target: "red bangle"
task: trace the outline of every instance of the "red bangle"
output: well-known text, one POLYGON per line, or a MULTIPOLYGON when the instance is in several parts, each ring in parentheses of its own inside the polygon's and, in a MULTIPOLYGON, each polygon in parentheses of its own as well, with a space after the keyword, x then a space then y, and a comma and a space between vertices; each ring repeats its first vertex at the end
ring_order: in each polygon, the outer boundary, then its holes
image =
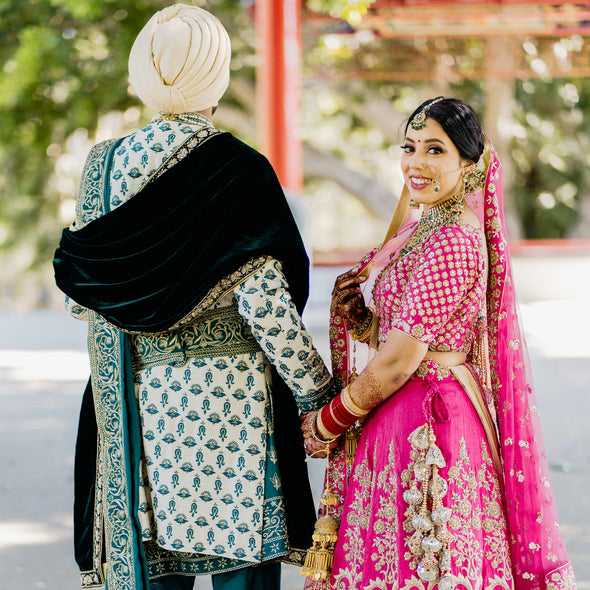
POLYGON ((336 436, 345 432, 353 424, 357 421, 359 417, 347 410, 342 400, 342 394, 339 394, 327 405, 321 409, 318 416, 320 425, 326 433, 332 436, 336 436))

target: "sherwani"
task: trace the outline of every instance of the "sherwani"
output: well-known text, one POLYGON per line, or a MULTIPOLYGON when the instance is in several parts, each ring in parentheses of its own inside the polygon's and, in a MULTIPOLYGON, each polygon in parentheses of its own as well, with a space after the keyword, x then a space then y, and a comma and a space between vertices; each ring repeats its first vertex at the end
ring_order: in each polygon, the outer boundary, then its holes
MULTIPOLYGON (((268 254, 255 256, 219 280, 181 321, 163 332, 127 331, 132 376, 140 439, 138 519, 146 565, 150 579, 169 573, 197 574, 227 571, 275 558, 300 563, 305 548, 289 544, 283 482, 277 460, 273 382, 273 372, 288 386, 301 413, 321 407, 332 395, 331 377, 302 323, 280 260, 268 254)), ((147 185, 196 148, 220 133, 214 129, 168 121, 151 124, 124 139, 95 146, 88 159, 78 198, 76 231, 125 204, 147 185)), ((89 320, 89 345, 95 403, 99 423, 110 424, 122 410, 110 404, 118 395, 110 386, 112 367, 124 362, 111 357, 111 345, 121 332, 95 312, 67 297, 67 309, 76 317, 89 320)), ((118 538, 105 507, 120 500, 98 469, 95 499, 95 538, 100 519, 105 519, 107 543, 118 538)), ((107 427, 100 438, 98 465, 108 464, 109 482, 118 479, 111 475, 120 468, 110 455, 117 442, 107 427)), ((81 573, 85 587, 101 584, 99 545, 95 543, 92 569, 81 573)), ((124 550, 114 550, 113 563, 129 564, 124 550)))

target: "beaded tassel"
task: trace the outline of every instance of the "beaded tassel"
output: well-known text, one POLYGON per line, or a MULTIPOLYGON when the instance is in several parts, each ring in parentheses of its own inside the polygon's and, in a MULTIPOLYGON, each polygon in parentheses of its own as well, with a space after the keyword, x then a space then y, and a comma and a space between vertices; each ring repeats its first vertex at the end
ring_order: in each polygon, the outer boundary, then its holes
MULTIPOLYGON (((314 529, 312 547, 307 551, 304 565, 300 573, 317 581, 329 581, 333 564, 334 552, 338 534, 339 524, 337 520, 328 514, 329 507, 336 505, 338 500, 336 494, 332 491, 331 484, 330 471, 332 466, 329 445, 326 447, 327 463, 326 486, 319 502, 326 507, 325 515, 318 519, 314 529)), ((359 421, 345 432, 345 444, 346 462, 348 466, 352 465, 360 437, 361 427, 359 421)), ((356 369, 356 338, 353 338, 352 368, 347 380, 348 395, 350 395, 350 386, 358 376, 356 369)))
POLYGON ((408 519, 404 527, 407 532, 412 533, 408 543, 410 551, 411 567, 416 569, 419 577, 426 582, 438 582, 438 590, 453 590, 454 580, 450 573, 451 565, 449 546, 449 535, 446 525, 451 515, 451 510, 443 506, 442 499, 447 491, 447 481, 438 474, 439 468, 445 467, 446 463, 441 451, 437 444, 432 424, 425 424, 413 432, 408 439, 412 446, 411 458, 415 461, 413 467, 414 476, 410 488, 404 492, 403 497, 409 506, 406 512, 408 519))
MULTIPOLYGON (((360 438, 362 430, 360 422, 358 420, 354 425, 349 428, 345 434, 345 444, 346 462, 347 466, 352 465, 360 438)), ((357 339, 353 335, 352 367, 347 379, 347 385, 349 396, 350 394, 350 386, 355 381, 358 376, 356 369, 356 343, 357 339)))
POLYGON ((337 539, 339 526, 338 521, 327 513, 328 506, 334 506, 337 502, 337 498, 331 488, 330 479, 330 454, 329 445, 326 445, 327 461, 326 488, 319 501, 326 507, 326 514, 317 520, 312 537, 313 542, 312 547, 307 550, 305 561, 300 574, 318 581, 328 581, 331 576, 335 547, 337 539))
POLYGON ((486 316, 484 311, 479 317, 476 325, 477 331, 477 336, 473 344, 472 361, 478 368, 480 372, 480 377, 485 388, 489 391, 491 390, 491 373, 489 363, 489 345, 486 321, 486 316))

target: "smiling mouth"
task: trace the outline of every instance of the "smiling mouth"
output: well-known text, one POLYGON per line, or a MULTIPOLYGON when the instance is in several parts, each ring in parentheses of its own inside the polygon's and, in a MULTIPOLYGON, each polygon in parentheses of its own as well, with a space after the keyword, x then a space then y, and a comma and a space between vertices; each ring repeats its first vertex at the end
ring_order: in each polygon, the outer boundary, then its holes
POLYGON ((410 180, 412 186, 417 187, 424 187, 433 183, 432 179, 429 178, 412 176, 411 175, 410 180))

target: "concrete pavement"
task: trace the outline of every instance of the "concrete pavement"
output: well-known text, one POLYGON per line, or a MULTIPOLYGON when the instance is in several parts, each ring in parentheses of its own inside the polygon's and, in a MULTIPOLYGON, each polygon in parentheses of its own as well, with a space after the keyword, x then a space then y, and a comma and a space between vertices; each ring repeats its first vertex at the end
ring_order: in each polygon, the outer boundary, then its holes
MULTIPOLYGON (((85 325, 57 311, 42 311, 22 314, 0 312, 0 590, 75 590, 79 589, 78 574, 73 560, 71 515, 73 451, 81 393, 88 371, 85 349, 85 325)), ((590 590, 590 366, 590 257, 557 257, 515 258, 515 271, 532 363, 548 458, 563 531, 581 590, 590 590)), ((312 293, 304 319, 322 355, 328 360, 327 327, 328 296, 338 269, 317 267, 312 274, 312 293)), ((296 568, 284 567, 283 586, 286 590, 299 590, 303 584, 296 568)), ((317 496, 322 482, 323 461, 312 461, 311 478, 317 496)), ((208 578, 198 579, 196 589, 207 590, 211 588, 208 578)))

